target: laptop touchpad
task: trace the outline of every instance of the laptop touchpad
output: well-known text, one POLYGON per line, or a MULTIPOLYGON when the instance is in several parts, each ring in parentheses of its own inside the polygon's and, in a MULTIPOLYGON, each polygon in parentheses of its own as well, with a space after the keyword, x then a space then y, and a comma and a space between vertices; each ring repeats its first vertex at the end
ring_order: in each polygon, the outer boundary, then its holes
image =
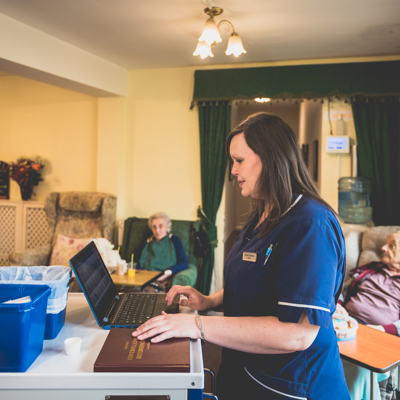
POLYGON ((168 314, 177 313, 179 312, 179 297, 177 297, 172 305, 170 306, 167 305, 167 302, 160 302, 156 304, 155 315, 160 315, 162 311, 164 311, 168 314))

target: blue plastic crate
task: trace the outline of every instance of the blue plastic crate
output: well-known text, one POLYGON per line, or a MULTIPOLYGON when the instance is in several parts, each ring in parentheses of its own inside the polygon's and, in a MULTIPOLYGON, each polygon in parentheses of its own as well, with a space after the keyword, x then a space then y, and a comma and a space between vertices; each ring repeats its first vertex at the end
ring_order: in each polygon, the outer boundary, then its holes
POLYGON ((26 267, 23 266, 19 267, 0 267, 0 284, 15 284, 38 285, 49 285, 51 292, 48 301, 46 323, 44 339, 46 340, 55 338, 63 327, 65 321, 67 300, 68 296, 69 282, 71 275, 71 268, 63 266, 40 266, 26 267))
POLYGON ((47 313, 46 317, 45 330, 44 340, 54 339, 58 334, 64 325, 65 321, 66 313, 66 306, 63 310, 56 314, 53 314, 47 313))
POLYGON ((42 351, 43 345, 46 317, 47 301, 50 294, 50 288, 45 285, 3 284, 0 289, 0 372, 25 372, 39 355, 42 351), (31 301, 19 304, 4 304, 5 301, 18 299, 30 295, 31 301))

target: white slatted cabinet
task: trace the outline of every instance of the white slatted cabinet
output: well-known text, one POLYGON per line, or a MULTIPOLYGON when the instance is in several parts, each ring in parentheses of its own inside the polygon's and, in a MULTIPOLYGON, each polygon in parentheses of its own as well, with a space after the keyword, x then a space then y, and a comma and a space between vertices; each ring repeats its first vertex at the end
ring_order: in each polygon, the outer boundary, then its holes
POLYGON ((22 251, 42 246, 47 244, 48 234, 48 226, 44 209, 44 203, 35 201, 22 201, 0 200, 0 266, 6 266, 10 265, 8 257, 9 253, 16 251, 22 251))

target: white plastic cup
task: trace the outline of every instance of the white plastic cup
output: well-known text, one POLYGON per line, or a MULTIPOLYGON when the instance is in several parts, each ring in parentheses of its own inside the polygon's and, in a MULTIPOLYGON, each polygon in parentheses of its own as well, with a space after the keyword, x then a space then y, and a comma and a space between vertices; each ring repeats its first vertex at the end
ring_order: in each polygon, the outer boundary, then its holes
POLYGON ((125 264, 118 264, 116 270, 116 274, 120 276, 121 276, 125 274, 125 264))
POLYGON ((72 337, 65 340, 64 339, 65 350, 67 355, 70 356, 74 356, 80 353, 82 339, 78 337, 72 337))

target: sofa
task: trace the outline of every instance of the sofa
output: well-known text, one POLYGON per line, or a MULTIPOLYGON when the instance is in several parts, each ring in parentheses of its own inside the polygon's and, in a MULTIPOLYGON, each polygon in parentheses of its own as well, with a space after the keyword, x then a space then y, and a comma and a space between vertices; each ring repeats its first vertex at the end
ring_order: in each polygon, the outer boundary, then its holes
MULTIPOLYGON (((176 220, 171 220, 172 225, 171 229, 171 233, 177 236, 181 239, 183 247, 188 258, 189 264, 188 269, 179 272, 172 277, 172 285, 179 285, 196 287, 197 282, 200 275, 202 264, 201 258, 196 258, 194 254, 195 252, 195 233, 200 230, 201 220, 192 221, 176 220)), ((143 242, 153 234, 148 226, 148 219, 144 218, 130 217, 123 221, 122 244, 121 242, 120 253, 121 258, 129 262, 132 256, 143 242)))

